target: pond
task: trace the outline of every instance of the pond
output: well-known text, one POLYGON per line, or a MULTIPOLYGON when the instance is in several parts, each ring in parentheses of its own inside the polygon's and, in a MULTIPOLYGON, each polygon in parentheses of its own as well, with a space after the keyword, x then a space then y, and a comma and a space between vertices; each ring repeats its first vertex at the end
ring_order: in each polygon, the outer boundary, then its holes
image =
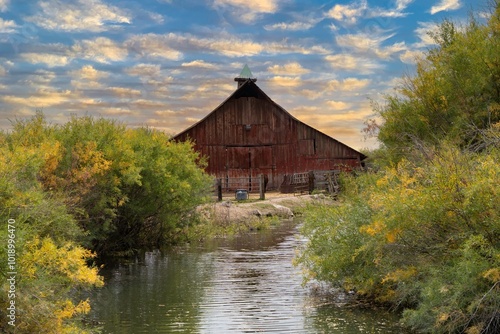
POLYGON ((189 246, 164 252, 148 252, 134 261, 109 264, 102 271, 106 284, 104 288, 95 291, 91 297, 92 309, 89 319, 103 328, 103 333, 307 333, 401 333, 397 315, 381 310, 351 308, 343 303, 341 294, 334 304, 314 293, 315 285, 303 287, 301 270, 293 266, 292 261, 297 248, 304 240, 299 237, 297 224, 289 221, 270 231, 262 231, 235 238, 214 241, 195 246, 189 246))

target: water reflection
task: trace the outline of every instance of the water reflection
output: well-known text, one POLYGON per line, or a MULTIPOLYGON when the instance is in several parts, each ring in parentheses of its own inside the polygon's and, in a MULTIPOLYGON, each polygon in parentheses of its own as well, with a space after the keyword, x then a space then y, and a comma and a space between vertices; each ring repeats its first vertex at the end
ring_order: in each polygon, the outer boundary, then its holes
POLYGON ((93 320, 102 324, 105 333, 256 333, 400 333, 395 316, 381 312, 356 310, 333 306, 319 306, 318 300, 309 294, 307 289, 302 288, 300 271, 291 264, 295 249, 301 241, 296 238, 296 226, 291 222, 271 232, 256 233, 248 236, 180 249, 163 254, 159 252, 146 253, 139 261, 110 265, 104 272, 107 285, 92 296, 93 310, 91 316, 93 320))

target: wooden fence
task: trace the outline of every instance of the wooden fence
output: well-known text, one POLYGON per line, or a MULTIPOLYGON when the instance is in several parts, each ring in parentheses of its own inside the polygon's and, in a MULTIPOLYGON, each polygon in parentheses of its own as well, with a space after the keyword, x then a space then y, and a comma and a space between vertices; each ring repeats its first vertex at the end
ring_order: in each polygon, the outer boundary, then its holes
MULTIPOLYGON (((290 175, 285 175, 284 180, 279 189, 281 193, 293 193, 294 195, 309 194, 316 190, 319 191, 324 191, 334 196, 337 195, 340 189, 338 178, 340 174, 340 170, 326 170, 324 171, 313 171, 302 173, 297 173, 290 175)), ((219 178, 215 180, 214 186, 218 200, 222 200, 222 193, 234 193, 239 190, 244 190, 250 193, 259 194, 259 199, 264 199, 266 190, 266 179, 263 174, 258 177, 249 178, 247 177, 219 178)))
POLYGON ((302 173, 297 173, 290 175, 285 175, 284 180, 279 190, 284 193, 289 193, 298 194, 311 193, 315 190, 321 191, 325 191, 333 195, 337 194, 340 188, 338 181, 338 177, 341 172, 338 170, 328 170, 324 171, 313 171, 302 173))
POLYGON ((215 186, 217 194, 218 199, 222 201, 222 193, 233 193, 239 190, 245 190, 249 193, 258 193, 260 199, 265 199, 265 193, 266 183, 264 174, 259 176, 255 178, 242 177, 238 177, 228 178, 230 177, 216 179, 215 186))

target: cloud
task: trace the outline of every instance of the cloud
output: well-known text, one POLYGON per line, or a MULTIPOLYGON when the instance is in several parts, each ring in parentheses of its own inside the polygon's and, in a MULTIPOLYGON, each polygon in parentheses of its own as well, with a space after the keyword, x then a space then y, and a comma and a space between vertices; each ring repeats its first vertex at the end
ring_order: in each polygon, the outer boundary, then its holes
POLYGON ((403 10, 407 8, 409 4, 410 4, 415 0, 396 0, 396 10, 401 11, 399 10, 403 10))
POLYGON ((38 89, 45 88, 49 89, 53 89, 49 84, 53 83, 52 82, 56 77, 56 73, 54 72, 42 69, 38 69, 32 74, 27 76, 26 78, 27 79, 22 81, 22 84, 28 86, 36 87, 38 89))
POLYGON ((327 17, 329 17, 342 22, 350 24, 355 24, 358 18, 362 16, 367 9, 368 5, 366 0, 363 0, 356 4, 347 5, 337 4, 331 9, 327 13, 327 17))
POLYGON ((162 58, 172 60, 178 60, 182 58, 182 53, 170 45, 171 44, 177 42, 174 34, 159 35, 150 33, 151 34, 135 35, 129 38, 125 43, 128 49, 142 57, 155 58, 162 58))
POLYGON ((200 68, 213 69, 217 67, 214 64, 208 63, 202 60, 195 60, 190 62, 184 63, 181 64, 182 67, 198 67, 200 68))
POLYGON ((75 32, 84 31, 97 32, 101 32, 118 27, 123 24, 131 24, 131 16, 127 13, 118 7, 105 4, 98 0, 85 0, 67 1, 50 0, 39 2, 39 13, 33 16, 25 18, 26 20, 48 30, 75 32))
POLYGON ((292 75, 290 76, 305 74, 310 72, 310 70, 303 68, 299 63, 295 62, 291 62, 281 66, 279 65, 275 65, 268 67, 268 71, 276 75, 292 75))
POLYGON ((12 33, 16 31, 18 27, 16 23, 14 21, 10 20, 5 20, 0 17, 0 33, 6 33, 4 34, 12 33))
POLYGON ((422 51, 416 50, 408 50, 401 54, 400 56, 400 60, 404 63, 412 65, 416 64, 418 60, 424 56, 424 54, 422 51))
POLYGON ((432 7, 431 8, 430 13, 433 15, 439 12, 444 11, 448 11, 455 10, 459 9, 462 5, 459 0, 441 0, 440 3, 432 7))
POLYGON ((315 23, 311 22, 294 22, 288 23, 283 22, 279 23, 276 23, 271 25, 267 25, 263 28, 269 31, 276 30, 297 31, 307 30, 315 26, 315 23))
POLYGON ((84 65, 81 69, 68 72, 69 75, 74 78, 71 82, 72 86, 83 89, 88 88, 98 88, 103 86, 98 80, 109 77, 109 73, 107 72, 96 70, 93 66, 89 65, 84 65))
POLYGON ((402 12, 415 0, 396 0, 395 8, 391 9, 378 7, 369 7, 367 0, 363 0, 356 3, 348 4, 350 5, 337 4, 327 12, 326 16, 348 25, 356 24, 360 18, 394 17, 404 17, 408 15, 408 13, 402 12))
POLYGON ((245 0, 214 0, 213 4, 216 9, 222 8, 223 9, 227 9, 230 11, 231 15, 246 23, 250 23, 255 21, 261 14, 270 14, 275 13, 278 9, 277 0, 255 0, 251 1, 245 0))
POLYGON ((215 0, 214 3, 215 6, 223 6, 230 5, 230 6, 242 8, 246 10, 259 12, 270 13, 274 13, 277 9, 276 0, 255 0, 251 2, 244 0, 215 0))
POLYGON ((40 89, 34 94, 33 94, 28 97, 24 97, 8 95, 0 98, 7 103, 21 105, 34 108, 51 107, 73 99, 75 98, 71 91, 68 90, 60 91, 44 89, 40 89))
POLYGON ((338 91, 354 91, 362 89, 368 86, 371 82, 371 80, 367 79, 347 78, 341 81, 337 80, 333 80, 329 81, 328 86, 331 90, 338 91))
POLYGON ((97 70, 91 65, 85 65, 79 70, 72 71, 71 74, 78 77, 79 78, 87 80, 97 80, 103 78, 109 77, 109 73, 107 72, 97 70))
POLYGON ((301 85, 302 84, 302 80, 298 77, 280 76, 275 76, 269 80, 272 84, 285 87, 297 87, 301 85))
POLYGON ((352 104, 341 101, 337 101, 331 100, 330 101, 326 101, 327 106, 335 110, 343 110, 347 109, 351 107, 351 105, 352 104))
POLYGON ((226 33, 222 33, 216 38, 200 38, 189 35, 175 35, 170 34, 172 38, 175 38, 177 42, 186 43, 190 46, 196 49, 206 50, 215 53, 221 54, 230 57, 236 57, 257 55, 265 51, 265 47, 261 44, 250 40, 241 39, 235 36, 230 35, 226 33))
POLYGON ((0 76, 5 76, 7 74, 7 70, 1 65, 0 66, 0 76))
POLYGON ((418 28, 414 31, 420 41, 420 42, 415 43, 415 47, 420 48, 427 47, 436 44, 436 43, 429 33, 432 32, 437 32, 439 28, 438 24, 434 22, 418 22, 418 28))
POLYGON ((106 89, 111 92, 113 95, 122 98, 133 98, 141 96, 141 91, 136 89, 120 87, 110 87, 106 89))
POLYGON ((164 109, 162 110, 158 110, 154 112, 154 114, 161 117, 168 116, 173 116, 177 114, 177 112, 173 110, 168 109, 164 109))
POLYGON ((131 36, 125 43, 129 51, 136 53, 143 57, 159 57, 174 60, 182 59, 183 53, 206 52, 233 58, 234 57, 242 57, 253 56, 263 54, 279 54, 288 53, 311 54, 328 54, 330 51, 321 46, 315 45, 311 46, 288 43, 286 39, 279 42, 261 43, 235 36, 223 31, 217 33, 216 37, 199 37, 188 33, 182 34, 171 33, 163 34, 148 34, 131 36))
MULTIPOLYGON (((195 89, 191 90, 180 99, 185 100, 199 100, 212 101, 215 106, 220 103, 222 99, 227 97, 231 93, 235 90, 235 86, 231 83, 226 80, 222 80, 218 82, 213 82, 213 81, 200 84, 197 84, 195 89)), ((207 103, 202 107, 209 109, 207 103)))
POLYGON ((135 76, 148 76, 152 77, 155 76, 159 76, 161 72, 161 68, 160 65, 154 64, 147 64, 141 63, 125 69, 125 72, 130 75, 135 76))
POLYGON ((0 12, 4 12, 7 11, 10 0, 0 0, 0 12))
POLYGON ((108 38, 104 37, 98 37, 93 40, 83 40, 76 43, 72 48, 72 52, 76 55, 81 58, 90 60, 101 63, 109 63, 113 61, 121 61, 126 58, 128 53, 127 49, 116 43, 112 40, 108 38))
POLYGON ((33 64, 37 64, 41 63, 45 64, 49 67, 64 66, 69 63, 71 59, 67 56, 53 54, 43 53, 24 53, 20 56, 26 61, 33 64))
POLYGON ((351 49, 356 53, 367 54, 372 54, 382 59, 388 59, 395 53, 406 50, 404 42, 398 43, 385 47, 381 46, 384 41, 394 36, 394 34, 384 36, 379 34, 374 34, 361 33, 357 34, 353 34, 339 35, 336 37, 336 41, 339 46, 351 49))
POLYGON ((379 69, 383 66, 373 60, 363 57, 358 57, 348 54, 340 54, 336 55, 329 55, 324 58, 335 69, 339 69, 356 72, 360 74, 372 74, 375 70, 379 69))

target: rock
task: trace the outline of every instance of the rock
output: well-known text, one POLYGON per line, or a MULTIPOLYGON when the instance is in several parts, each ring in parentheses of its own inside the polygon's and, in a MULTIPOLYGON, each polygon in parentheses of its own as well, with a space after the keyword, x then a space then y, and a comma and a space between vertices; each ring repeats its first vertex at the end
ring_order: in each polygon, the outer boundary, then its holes
POLYGON ((254 216, 261 217, 262 215, 262 214, 258 209, 254 209, 256 210, 251 211, 251 215, 256 215, 254 216))
POLYGON ((279 216, 283 216, 287 218, 290 218, 294 216, 294 215, 291 209, 287 207, 281 205, 275 204, 272 205, 278 210, 278 214, 279 216))

